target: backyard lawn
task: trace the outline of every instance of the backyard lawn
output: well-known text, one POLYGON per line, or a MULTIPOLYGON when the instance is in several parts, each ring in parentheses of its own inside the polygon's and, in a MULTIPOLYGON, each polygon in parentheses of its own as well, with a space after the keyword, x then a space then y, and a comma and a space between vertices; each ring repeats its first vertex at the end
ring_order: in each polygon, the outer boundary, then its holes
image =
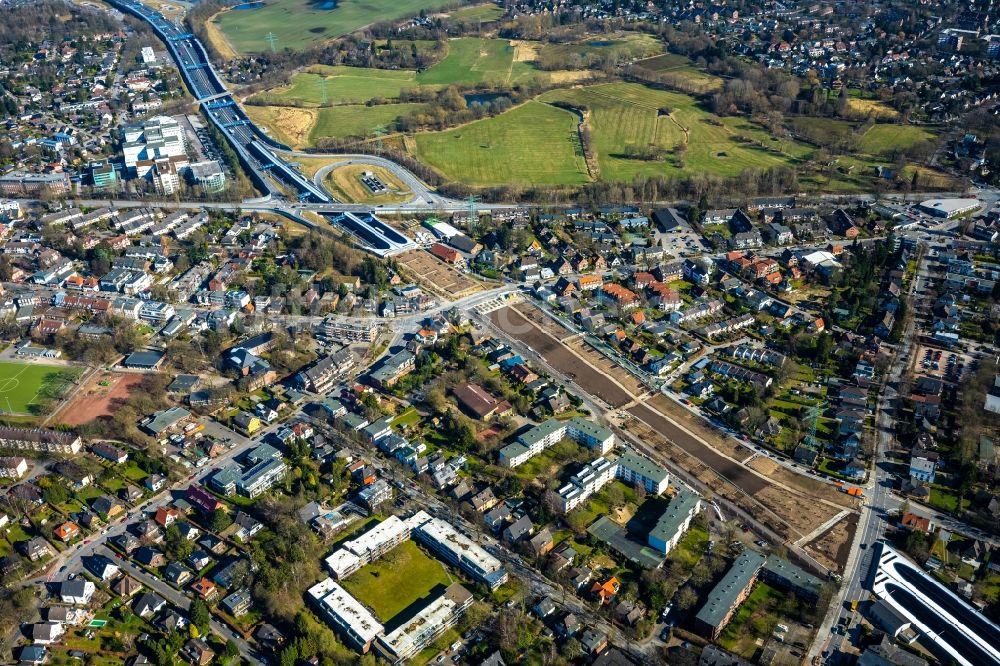
POLYGON ((362 568, 343 581, 344 588, 373 611, 382 622, 386 623, 412 604, 426 598, 436 587, 449 585, 452 581, 441 563, 425 554, 414 541, 406 541, 378 560, 362 568))

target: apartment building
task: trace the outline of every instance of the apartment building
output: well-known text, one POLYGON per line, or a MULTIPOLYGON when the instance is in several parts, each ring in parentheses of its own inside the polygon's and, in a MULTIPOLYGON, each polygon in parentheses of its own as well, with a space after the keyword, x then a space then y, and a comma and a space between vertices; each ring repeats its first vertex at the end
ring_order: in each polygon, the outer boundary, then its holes
POLYGON ((83 445, 80 437, 71 433, 41 428, 28 428, 0 427, 0 447, 13 449, 70 454, 78 453, 83 445))
POLYGON ((538 425, 520 436, 517 441, 506 446, 499 452, 499 464, 512 468, 516 467, 561 440, 567 438, 596 451, 601 455, 608 453, 614 447, 615 437, 612 431, 580 417, 574 417, 564 421, 553 418, 538 425))

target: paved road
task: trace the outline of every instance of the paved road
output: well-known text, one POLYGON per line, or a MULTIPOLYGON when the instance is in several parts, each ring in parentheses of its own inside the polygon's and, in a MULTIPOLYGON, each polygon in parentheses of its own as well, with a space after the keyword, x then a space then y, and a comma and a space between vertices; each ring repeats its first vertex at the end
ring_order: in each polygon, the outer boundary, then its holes
MULTIPOLYGON (((237 444, 213 460, 213 464, 195 472, 132 508, 126 520, 113 523, 77 546, 57 555, 52 561, 47 573, 25 581, 25 585, 65 580, 70 574, 79 574, 84 570, 82 558, 98 554, 103 554, 112 558, 118 565, 169 601, 186 609, 188 602, 186 597, 170 586, 138 569, 126 561, 117 559, 105 545, 106 540, 122 534, 130 524, 144 520, 144 512, 155 512, 157 508, 168 505, 171 501, 173 492, 185 489, 191 484, 201 482, 210 474, 213 467, 218 467, 236 458, 258 443, 260 439, 250 440, 209 420, 206 427, 222 438, 231 437, 237 444)), ((254 650, 244 641, 223 625, 213 620, 211 628, 222 637, 236 641, 244 658, 254 664, 261 665, 254 650)), ((260 438, 281 426, 283 422, 273 424, 260 432, 260 438)))

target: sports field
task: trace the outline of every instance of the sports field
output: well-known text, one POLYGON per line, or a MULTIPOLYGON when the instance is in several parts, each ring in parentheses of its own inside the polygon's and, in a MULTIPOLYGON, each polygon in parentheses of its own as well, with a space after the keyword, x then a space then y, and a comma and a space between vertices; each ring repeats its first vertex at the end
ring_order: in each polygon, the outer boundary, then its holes
POLYGON ((588 177, 577 130, 578 117, 569 111, 536 101, 530 101, 498 116, 478 121, 446 131, 418 133, 415 137, 418 157, 454 180, 476 185, 511 183, 559 185, 585 183, 588 177))
POLYGON ((271 49, 266 37, 270 33, 276 37, 275 48, 299 50, 348 34, 375 22, 392 21, 419 14, 421 10, 434 10, 450 3, 445 0, 266 0, 266 6, 256 9, 232 10, 220 14, 216 20, 218 26, 234 49, 242 53, 261 52, 271 49))
POLYGON ((67 388, 79 377, 81 370, 64 366, 33 364, 13 362, 0 362, 0 413, 14 415, 41 415, 56 400, 62 396, 67 388))
POLYGON ((452 581, 441 563, 424 554, 414 541, 405 541, 378 560, 360 569, 342 582, 343 587, 356 598, 373 611, 382 623, 387 623, 405 609, 428 596, 436 587, 449 585, 452 581))

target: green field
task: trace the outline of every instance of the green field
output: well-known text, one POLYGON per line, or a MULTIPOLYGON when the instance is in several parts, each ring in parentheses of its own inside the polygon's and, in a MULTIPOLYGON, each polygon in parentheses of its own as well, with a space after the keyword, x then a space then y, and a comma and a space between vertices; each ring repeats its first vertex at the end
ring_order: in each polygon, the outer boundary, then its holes
POLYGON ((16 362, 0 362, 0 413, 16 415, 41 415, 57 399, 62 396, 68 386, 78 378, 81 372, 79 369, 62 366, 20 363, 16 362))
POLYGON ((627 33, 603 38, 561 44, 546 44, 538 50, 538 61, 546 64, 545 69, 587 69, 607 63, 620 63, 662 54, 664 50, 663 43, 654 36, 641 33, 627 33))
POLYGON ((448 85, 473 86, 482 83, 510 84, 534 76, 547 76, 528 62, 514 62, 514 49, 507 40, 473 38, 450 39, 447 44, 447 53, 443 59, 425 71, 373 69, 342 66, 314 65, 306 72, 294 74, 291 86, 258 94, 255 99, 271 104, 314 106, 329 104, 362 104, 374 98, 396 99, 402 91, 419 87, 437 88, 448 85), (325 78, 325 96, 322 82, 325 78))
POLYGON ((389 104, 376 106, 350 105, 324 108, 319 111, 319 116, 310 136, 313 143, 320 137, 368 136, 377 127, 391 127, 398 117, 418 114, 425 106, 421 104, 389 104))
POLYGON ((530 101, 503 114, 446 131, 418 133, 415 137, 419 158, 453 179, 476 185, 488 185, 502 183, 544 184, 548 185, 579 184, 587 181, 587 171, 576 127, 578 119, 572 112, 534 101, 530 101))
POLYGON ((463 7, 449 12, 449 17, 452 22, 464 22, 469 23, 495 21, 501 17, 504 13, 503 9, 494 4, 489 4, 475 5, 463 7))
POLYGON ((702 109, 692 97, 629 83, 615 83, 549 91, 535 101, 497 116, 443 132, 417 133, 418 156, 451 178, 476 185, 510 183, 567 184, 585 182, 587 174, 576 130, 577 119, 572 113, 540 103, 560 101, 587 107, 602 180, 629 180, 636 176, 661 175, 667 176, 698 172, 730 177, 748 169, 794 164, 811 153, 809 146, 791 141, 774 141, 763 128, 741 118, 720 118, 702 109), (654 148, 668 152, 681 143, 688 144, 680 160, 671 154, 656 160, 630 158, 628 150, 654 148), (670 109, 669 117, 660 113, 663 108, 670 109))
POLYGON ((382 623, 386 623, 411 605, 427 597, 436 587, 449 585, 452 581, 442 564, 423 553, 414 541, 406 541, 378 560, 360 569, 342 582, 345 589, 373 611, 382 623))
POLYGON ((875 156, 888 156, 896 150, 905 150, 923 141, 933 140, 936 136, 933 132, 921 127, 909 125, 885 124, 875 124, 861 137, 859 151, 875 156))
POLYGON ((216 22, 234 49, 242 53, 261 52, 271 49, 266 37, 270 32, 276 36, 275 48, 301 50, 350 33, 372 23, 383 21, 392 21, 419 14, 421 10, 435 10, 449 3, 443 0, 338 0, 333 9, 319 9, 322 3, 303 0, 267 0, 266 6, 258 9, 228 11, 219 15, 216 22))
POLYGON ((632 68, 632 72, 646 81, 662 83, 696 95, 701 95, 718 89, 722 87, 723 80, 696 67, 692 63, 687 57, 674 54, 665 54, 635 62, 632 68))
POLYGON ((397 98, 402 90, 416 87, 415 73, 407 70, 389 70, 346 67, 314 66, 307 72, 293 75, 292 85, 275 91, 261 94, 258 98, 273 103, 310 106, 318 106, 324 103, 322 82, 325 78, 326 104, 361 104, 375 98, 397 98))
MULTIPOLYGON (((858 138, 857 153, 878 158, 890 158, 895 151, 907 149, 921 142, 936 139, 936 133, 921 126, 880 123, 873 125, 858 138)), ((805 137, 823 144, 834 142, 839 139, 844 139, 857 132, 860 124, 845 120, 826 118, 801 117, 792 119, 791 124, 794 129, 805 137)))
POLYGON ((507 40, 468 37, 448 40, 448 52, 445 58, 417 76, 417 81, 422 85, 473 85, 484 82, 495 83, 511 83, 531 75, 537 70, 527 62, 514 62, 514 49, 507 40))

